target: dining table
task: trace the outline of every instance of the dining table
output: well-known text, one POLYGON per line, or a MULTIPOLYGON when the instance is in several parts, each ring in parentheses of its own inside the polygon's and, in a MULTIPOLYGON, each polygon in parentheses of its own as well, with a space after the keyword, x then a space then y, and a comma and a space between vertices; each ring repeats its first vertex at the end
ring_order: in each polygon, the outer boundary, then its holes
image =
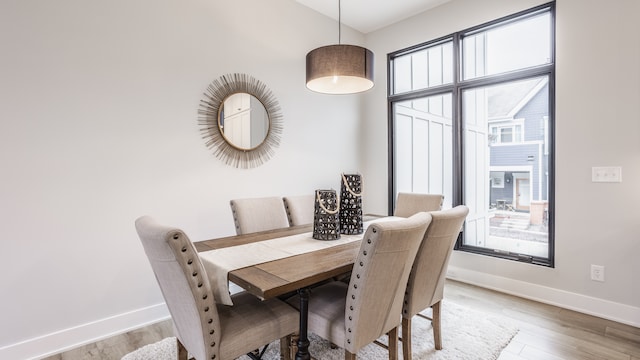
MULTIPOLYGON (((311 359, 307 329, 309 290, 313 285, 347 274, 352 270, 365 230, 361 235, 341 235, 342 241, 328 240, 312 240, 325 243, 319 244, 322 248, 288 256, 283 256, 269 261, 253 263, 249 261, 247 266, 229 270, 224 281, 232 282, 258 298, 265 300, 297 293, 299 297, 299 308, 300 314, 298 339, 290 344, 295 352, 295 360, 307 360, 311 359)), ((312 236, 313 224, 285 228, 224 237, 196 242, 194 244, 206 268, 211 265, 214 255, 229 257, 229 253, 221 253, 237 249, 242 252, 246 246, 260 245, 264 241, 276 246, 285 239, 304 238, 308 241, 312 236)), ((365 229, 371 221, 380 221, 388 218, 371 215, 365 215, 365 229)))

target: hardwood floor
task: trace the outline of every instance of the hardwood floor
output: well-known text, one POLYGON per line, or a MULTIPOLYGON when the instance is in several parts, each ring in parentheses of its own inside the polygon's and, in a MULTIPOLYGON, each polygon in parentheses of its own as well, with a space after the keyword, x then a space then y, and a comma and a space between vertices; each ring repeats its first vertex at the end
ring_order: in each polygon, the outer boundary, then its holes
POLYGON ((149 344, 159 341, 167 337, 173 336, 173 327, 170 320, 166 320, 155 324, 119 335, 94 343, 79 347, 75 349, 52 356, 43 359, 50 360, 120 360, 122 356, 143 346, 149 344))
MULTIPOLYGON (((446 281, 444 306, 450 301, 483 312, 497 314, 510 318, 517 322, 520 330, 509 345, 502 353, 499 360, 556 360, 560 359, 575 360, 640 360, 640 329, 630 326, 564 309, 454 281, 446 281)), ((119 359, 127 353, 141 346, 158 341, 167 336, 171 336, 172 328, 168 321, 137 330, 44 359, 49 360, 70 360, 119 359)))
POLYGON ((453 281, 448 281, 445 287, 445 304, 449 301, 485 312, 499 314, 512 319, 518 323, 520 330, 498 360, 535 360, 578 359, 593 360, 597 359, 608 360, 640 360, 640 329, 626 325, 550 305, 540 303, 453 281))

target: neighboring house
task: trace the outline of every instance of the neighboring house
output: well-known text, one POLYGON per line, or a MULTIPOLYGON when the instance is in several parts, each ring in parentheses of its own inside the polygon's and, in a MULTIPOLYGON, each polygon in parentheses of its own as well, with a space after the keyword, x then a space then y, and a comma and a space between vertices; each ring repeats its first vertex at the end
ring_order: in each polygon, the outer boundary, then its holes
POLYGON ((549 164, 548 134, 549 130, 548 82, 546 78, 537 78, 492 88, 488 92, 488 124, 490 151, 490 206, 499 210, 532 211, 532 224, 541 221, 547 206, 549 190, 548 168, 549 164))

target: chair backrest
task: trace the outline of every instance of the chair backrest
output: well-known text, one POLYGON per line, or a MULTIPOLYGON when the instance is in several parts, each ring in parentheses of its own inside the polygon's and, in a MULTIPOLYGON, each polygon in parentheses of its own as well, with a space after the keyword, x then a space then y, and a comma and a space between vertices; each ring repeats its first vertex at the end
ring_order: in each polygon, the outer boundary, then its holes
POLYGON ((395 207, 394 216, 404 217, 408 217, 419 212, 427 211, 434 211, 441 210, 443 202, 444 196, 439 194, 404 193, 400 192, 397 196, 395 207))
POLYGON ((160 225, 147 215, 136 219, 135 226, 164 298, 171 315, 177 337, 187 350, 191 356, 197 359, 206 359, 219 358, 220 328, 220 323, 215 301, 206 272, 191 241, 181 230, 160 225))
POLYGON ((230 204, 236 228, 237 235, 262 231, 289 227, 289 221, 284 206, 283 201, 281 197, 265 197, 261 198, 257 198, 235 199, 230 201, 230 204))
POLYGON ((287 196, 283 197, 284 204, 288 217, 290 226, 309 224, 313 223, 314 219, 314 213, 315 201, 313 193, 308 195, 292 196, 287 196))
POLYGON ((346 333, 345 349, 353 353, 399 325, 401 321, 400 313, 407 279, 411 270, 411 266, 431 219, 429 214, 423 212, 403 220, 374 223, 369 226, 364 235, 358 255, 353 268, 346 301, 345 321, 346 333))
POLYGON ((467 207, 462 204, 451 209, 431 212, 432 220, 425 234, 424 239, 416 257, 409 278, 405 298, 405 303, 402 313, 404 317, 410 318, 419 312, 442 300, 447 267, 454 245, 469 211, 467 207))

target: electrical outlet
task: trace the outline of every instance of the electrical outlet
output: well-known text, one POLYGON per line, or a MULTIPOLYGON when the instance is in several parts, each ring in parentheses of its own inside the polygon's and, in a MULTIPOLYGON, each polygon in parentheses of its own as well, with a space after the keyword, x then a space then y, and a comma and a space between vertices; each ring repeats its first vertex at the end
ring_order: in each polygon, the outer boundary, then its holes
POLYGON ((593 265, 592 263, 591 268, 591 280, 596 281, 604 282, 605 280, 605 270, 604 266, 598 265, 593 265))
POLYGON ((622 182, 621 173, 621 167, 592 167, 592 182, 602 182, 617 183, 622 182))

